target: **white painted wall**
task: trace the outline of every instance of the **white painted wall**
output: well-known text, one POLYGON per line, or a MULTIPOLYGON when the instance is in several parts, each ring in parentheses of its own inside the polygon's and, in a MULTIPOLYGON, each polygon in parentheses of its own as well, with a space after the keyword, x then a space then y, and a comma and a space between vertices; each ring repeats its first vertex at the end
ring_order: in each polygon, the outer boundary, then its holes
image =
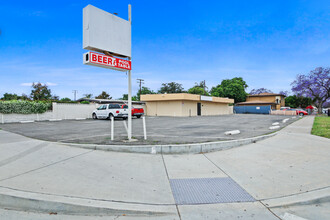
POLYGON ((62 103, 53 103, 53 110, 51 111, 46 112, 42 114, 1 114, 0 112, 0 123, 11 123, 25 121, 43 121, 53 119, 60 119, 65 120, 65 119, 88 118, 92 118, 92 113, 98 106, 99 108, 99 104, 82 104, 62 103))
POLYGON ((38 121, 48 120, 53 118, 53 112, 51 111, 49 111, 42 114, 1 114, 0 112, 0 123, 11 123, 25 121, 38 121))
POLYGON ((67 119, 86 118, 92 118, 92 112, 100 105, 98 104, 82 104, 62 103, 53 103, 53 119, 67 119))

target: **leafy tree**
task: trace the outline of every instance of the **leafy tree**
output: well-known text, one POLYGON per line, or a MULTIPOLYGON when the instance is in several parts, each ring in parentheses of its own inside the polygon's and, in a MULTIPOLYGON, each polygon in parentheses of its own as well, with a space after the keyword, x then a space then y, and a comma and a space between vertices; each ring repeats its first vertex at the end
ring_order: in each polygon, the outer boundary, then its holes
POLYGON ((278 93, 287 97, 289 94, 289 92, 287 91, 282 90, 278 93))
MULTIPOLYGON (((123 97, 118 100, 128 100, 128 94, 123 94, 123 97)), ((137 96, 132 96, 132 101, 139 101, 137 96)))
POLYGON ((58 101, 59 100, 59 96, 55 95, 51 97, 51 101, 52 100, 58 101))
POLYGON ((205 95, 209 95, 209 93, 207 92, 202 88, 194 86, 195 87, 193 87, 189 89, 188 88, 188 93, 192 94, 205 95))
POLYGON ((137 93, 136 97, 139 101, 140 99, 140 95, 142 94, 155 94, 155 92, 149 88, 147 87, 142 86, 141 90, 141 94, 140 93, 140 89, 137 93))
POLYGON ((305 108, 310 105, 312 104, 312 99, 308 97, 305 97, 293 95, 294 96, 289 96, 285 98, 285 105, 290 107, 293 108, 302 107, 300 108, 305 108))
POLYGON ((322 112, 322 107, 323 103, 330 99, 330 68, 327 68, 319 67, 314 70, 310 71, 310 73, 306 74, 307 75, 301 74, 297 75, 296 80, 291 84, 292 88, 292 91, 299 96, 303 96, 312 98, 314 102, 318 109, 318 113, 321 114, 322 112))
POLYGON ((83 94, 84 98, 89 98, 90 100, 93 96, 93 94, 83 94))
POLYGON ((162 87, 159 89, 158 93, 164 94, 165 93, 180 93, 184 92, 184 90, 182 86, 183 85, 175 82, 171 82, 169 83, 162 83, 162 87))
POLYGON ((27 95, 23 93, 19 98, 19 99, 24 100, 30 100, 28 96, 27 95))
POLYGON ((226 97, 231 98, 235 100, 235 103, 240 102, 244 102, 246 99, 247 94, 245 90, 248 86, 244 80, 240 77, 236 77, 232 79, 227 79, 222 81, 221 84, 211 88, 210 92, 212 96, 221 97, 226 97))
POLYGON ((71 99, 66 97, 67 98, 63 98, 59 100, 62 102, 71 102, 71 99))
POLYGON ((17 100, 18 99, 18 95, 17 94, 5 93, 4 93, 3 97, 1 99, 6 101, 11 100, 17 100))
POLYGON ((33 83, 32 85, 31 98, 31 99, 36 100, 50 100, 52 98, 51 91, 47 86, 46 84, 42 84, 39 82, 37 83, 33 83))
POLYGON ((265 88, 260 88, 258 89, 252 89, 249 94, 252 95, 254 95, 262 93, 274 93, 270 90, 265 88))
POLYGON ((110 94, 106 93, 108 92, 102 91, 102 93, 94 98, 99 99, 112 99, 112 96, 111 98, 110 94))
POLYGON ((209 95, 209 93, 208 93, 206 85, 204 85, 204 81, 199 82, 201 83, 195 83, 195 86, 189 89, 188 88, 188 93, 193 94, 205 95, 209 95))

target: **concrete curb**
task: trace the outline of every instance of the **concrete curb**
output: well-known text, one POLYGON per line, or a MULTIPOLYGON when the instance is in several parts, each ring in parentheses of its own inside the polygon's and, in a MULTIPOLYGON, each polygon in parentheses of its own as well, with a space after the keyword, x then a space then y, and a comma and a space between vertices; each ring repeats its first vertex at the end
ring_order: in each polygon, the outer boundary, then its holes
POLYGON ((14 210, 35 212, 50 213, 74 215, 101 216, 99 215, 124 215, 145 216, 154 215, 158 216, 176 214, 175 205, 164 205, 140 204, 99 200, 77 198, 73 197, 66 197, 62 196, 41 194, 7 189, 2 188, 0 191, 0 207, 6 208, 14 210))
POLYGON ((270 199, 261 199, 260 201, 264 204, 269 208, 279 208, 295 206, 310 205, 325 203, 326 203, 330 202, 330 186, 329 186, 322 189, 316 189, 318 190, 304 192, 300 194, 284 196, 282 197, 270 199))
POLYGON ((211 152, 224 150, 249 144, 257 142, 276 135, 278 133, 273 133, 265 135, 249 138, 236 140, 211 142, 190 144, 168 145, 133 145, 135 146, 127 145, 108 145, 86 144, 80 144, 57 142, 63 145, 74 147, 89 149, 107 151, 120 152, 133 153, 156 154, 190 154, 207 153, 211 152))

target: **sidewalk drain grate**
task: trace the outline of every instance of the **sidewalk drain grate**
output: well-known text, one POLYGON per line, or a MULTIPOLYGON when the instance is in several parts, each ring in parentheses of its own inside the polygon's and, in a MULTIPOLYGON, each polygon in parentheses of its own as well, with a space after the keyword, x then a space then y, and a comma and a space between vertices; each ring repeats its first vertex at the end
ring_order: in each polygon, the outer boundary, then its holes
POLYGON ((173 194, 176 204, 180 205, 201 204, 227 203, 242 202, 253 202, 256 200, 250 195, 232 179, 227 177, 225 178, 209 178, 187 179, 170 179, 170 182, 173 194))

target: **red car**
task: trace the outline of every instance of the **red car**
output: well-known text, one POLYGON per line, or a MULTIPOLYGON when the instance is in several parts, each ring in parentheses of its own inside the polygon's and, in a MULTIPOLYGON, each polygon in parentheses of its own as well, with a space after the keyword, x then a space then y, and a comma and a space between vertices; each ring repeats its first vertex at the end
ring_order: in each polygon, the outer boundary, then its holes
POLYGON ((304 115, 308 115, 308 112, 302 109, 296 109, 297 115, 304 116, 304 115))
MULTIPOLYGON (((144 116, 144 109, 142 108, 137 108, 133 106, 132 107, 132 116, 137 116, 135 117, 140 118, 143 114, 144 116)), ((121 106, 121 108, 126 109, 128 108, 128 105, 125 104, 121 106)))
POLYGON ((308 115, 308 112, 304 111, 306 110, 300 109, 283 109, 283 111, 296 111, 296 115, 305 116, 303 115, 308 115))

